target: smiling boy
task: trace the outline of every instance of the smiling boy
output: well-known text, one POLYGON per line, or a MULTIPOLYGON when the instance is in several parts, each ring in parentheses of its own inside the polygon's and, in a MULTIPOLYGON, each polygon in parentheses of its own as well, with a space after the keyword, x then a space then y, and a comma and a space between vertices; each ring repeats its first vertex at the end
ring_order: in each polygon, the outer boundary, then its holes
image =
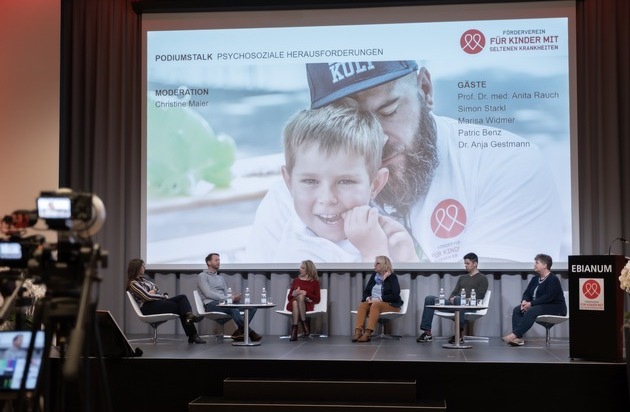
POLYGON ((401 261, 418 261, 412 239, 403 226, 391 218, 379 215, 378 210, 369 205, 387 182, 389 171, 381 165, 382 151, 387 138, 375 116, 364 110, 360 110, 357 103, 350 99, 344 99, 339 102, 321 108, 300 111, 291 118, 284 129, 285 164, 282 168, 282 176, 293 200, 293 204, 298 217, 285 227, 273 260, 279 262, 309 259, 322 262, 346 262, 371 261, 376 255, 386 255, 401 261))

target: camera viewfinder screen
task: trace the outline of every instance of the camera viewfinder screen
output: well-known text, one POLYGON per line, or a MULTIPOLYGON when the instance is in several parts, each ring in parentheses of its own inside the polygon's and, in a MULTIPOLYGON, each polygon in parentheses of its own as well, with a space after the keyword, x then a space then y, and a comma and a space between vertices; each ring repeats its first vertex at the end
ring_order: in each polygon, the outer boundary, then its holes
POLYGON ((71 199, 63 197, 40 197, 37 199, 38 213, 39 217, 45 219, 67 219, 71 217, 71 199))
POLYGON ((30 364, 31 365, 27 365, 28 345, 29 347, 32 332, 28 331, 4 331, 0 333, 0 392, 7 392, 20 390, 22 378, 26 372, 27 376, 24 389, 29 390, 35 389, 43 359, 44 349, 44 331, 36 331, 35 342, 30 364))
POLYGON ((20 243, 14 242, 0 242, 0 259, 13 260, 18 260, 22 258, 22 252, 20 243))

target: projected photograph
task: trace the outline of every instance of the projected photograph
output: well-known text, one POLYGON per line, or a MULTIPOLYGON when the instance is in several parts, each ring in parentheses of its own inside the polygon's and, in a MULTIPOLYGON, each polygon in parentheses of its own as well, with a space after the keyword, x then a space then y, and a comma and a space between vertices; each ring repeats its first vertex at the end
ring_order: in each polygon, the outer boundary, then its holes
POLYGON ((388 255, 397 263, 459 262, 471 250, 487 260, 530 263, 537 253, 545 253, 562 262, 572 252, 571 147, 567 19, 563 18, 283 28, 149 31, 146 40, 146 262, 155 266, 199 266, 208 252, 218 252, 226 265, 270 264, 291 266, 304 259, 326 264, 372 262, 375 255, 388 255), (418 39, 412 49, 399 38, 418 39))

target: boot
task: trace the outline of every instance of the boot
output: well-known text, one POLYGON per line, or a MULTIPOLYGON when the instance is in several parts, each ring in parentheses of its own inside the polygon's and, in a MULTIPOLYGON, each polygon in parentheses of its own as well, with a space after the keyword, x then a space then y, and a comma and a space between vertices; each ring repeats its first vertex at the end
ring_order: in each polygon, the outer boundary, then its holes
POLYGON ((369 342, 371 339, 371 335, 373 331, 370 329, 366 329, 365 333, 358 339, 358 342, 369 342))
POLYGON ((204 319, 204 317, 202 316, 197 316, 195 315, 191 312, 187 312, 186 315, 186 319, 188 323, 197 323, 204 319))
POLYGON ((356 328, 355 331, 355 333, 352 338, 352 342, 356 342, 361 338, 363 334, 363 330, 359 328, 356 328))
POLYGON ((310 336, 310 323, 308 319, 304 321, 300 321, 301 323, 302 328, 303 332, 303 336, 307 337, 310 336))
POLYGON ((188 337, 188 342, 191 343, 200 344, 204 344, 207 342, 204 340, 202 340, 198 334, 195 334, 188 337))
POLYGON ((231 336, 232 339, 236 341, 243 341, 244 339, 244 330, 240 327, 236 329, 231 336))
POLYGON ((297 325, 293 325, 291 326, 290 341, 297 341, 298 339, 298 327, 297 325))
POLYGON ((252 329, 250 327, 249 334, 250 340, 253 342, 257 342, 261 340, 262 338, 262 336, 257 333, 252 329))

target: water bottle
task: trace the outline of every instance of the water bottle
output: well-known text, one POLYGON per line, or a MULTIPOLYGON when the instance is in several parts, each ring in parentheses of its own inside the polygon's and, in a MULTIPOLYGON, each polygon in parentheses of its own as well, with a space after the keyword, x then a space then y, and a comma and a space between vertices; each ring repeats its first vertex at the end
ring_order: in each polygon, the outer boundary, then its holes
POLYGON ((248 287, 245 289, 244 300, 244 304, 249 304, 251 303, 250 296, 250 291, 248 287))
POLYGON ((233 304, 233 296, 232 289, 229 287, 227 291, 227 304, 233 304))
POLYGON ((473 289, 471 290, 470 299, 470 306, 477 306, 476 292, 475 289, 473 289))
POLYGON ((267 304, 267 293, 265 287, 263 287, 261 293, 261 301, 260 299, 261 304, 267 304))
POLYGON ((445 305, 445 297, 444 288, 440 288, 439 295, 439 305, 445 305))
POLYGON ((462 288, 460 292, 460 305, 466 305, 466 292, 464 288, 462 288))

